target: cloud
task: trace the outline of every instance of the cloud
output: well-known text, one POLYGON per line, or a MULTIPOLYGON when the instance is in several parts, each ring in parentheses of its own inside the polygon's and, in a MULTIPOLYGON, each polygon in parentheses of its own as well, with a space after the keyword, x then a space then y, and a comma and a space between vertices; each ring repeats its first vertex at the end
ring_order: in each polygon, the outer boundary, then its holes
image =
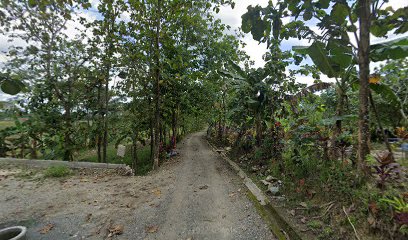
MULTIPOLYGON (((260 5, 264 7, 268 4, 268 0, 237 0, 236 5, 234 9, 228 6, 220 8, 220 12, 216 15, 222 22, 231 26, 233 31, 239 28, 241 24, 241 16, 246 13, 248 5, 260 5)), ((258 44, 258 42, 252 39, 251 34, 246 34, 243 40, 247 45, 243 48, 250 57, 251 60, 255 61, 255 67, 262 67, 265 63, 262 57, 267 50, 265 44, 258 44)), ((306 45, 306 46, 311 44, 306 40, 291 39, 282 41, 282 50, 290 50, 293 46, 306 45)), ((399 0, 390 0, 388 3, 384 4, 383 8, 390 6, 392 6, 394 10, 400 8, 408 6, 408 2, 399 0)), ((312 30, 319 34, 321 32, 316 25, 318 20, 312 19, 306 23, 312 30)), ((299 82, 311 84, 314 80, 310 77, 300 76, 296 78, 299 82)), ((371 36, 371 43, 377 43, 387 39, 371 36)), ((408 36, 408 32, 407 34, 401 35, 389 34, 388 39, 392 39, 404 36, 408 36)), ((357 45, 353 34, 349 34, 352 44, 357 45)), ((374 63, 369 67, 373 70, 380 65, 380 63, 374 63)), ((322 75, 322 81, 334 81, 326 76, 322 75)), ((282 22, 288 23, 291 18, 285 18, 282 22)), ((293 64, 288 68, 292 69, 296 68, 293 64)), ((310 58, 306 63, 311 64, 310 58)), ((274 3, 278 2, 275 0, 274 3)))

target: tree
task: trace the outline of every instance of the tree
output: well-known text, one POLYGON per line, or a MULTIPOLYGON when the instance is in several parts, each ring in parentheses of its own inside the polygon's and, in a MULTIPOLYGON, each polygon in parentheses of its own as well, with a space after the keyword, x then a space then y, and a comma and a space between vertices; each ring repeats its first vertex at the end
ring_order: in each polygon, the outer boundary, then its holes
POLYGON ((64 40, 68 37, 64 32, 67 22, 72 19, 72 15, 75 9, 86 8, 90 5, 85 1, 42 1, 38 2, 28 1, 1 1, 3 32, 10 33, 9 35, 12 39, 19 38, 25 40, 28 45, 12 47, 9 52, 10 60, 6 65, 9 72, 14 72, 10 76, 18 76, 18 80, 32 81, 30 85, 34 88, 32 102, 27 105, 33 113, 38 113, 41 118, 51 120, 50 125, 65 133, 58 141, 64 142, 63 153, 64 160, 72 160, 72 151, 73 145, 71 137, 73 120, 71 114, 73 103, 74 85, 82 73, 79 68, 84 64, 84 48, 79 41, 64 40), (58 107, 62 107, 64 116, 59 116, 58 107), (56 121, 64 121, 65 125, 52 124, 56 121), (48 118, 51 110, 56 118, 48 118))
POLYGON ((369 132, 368 105, 369 90, 370 32, 378 37, 383 37, 390 31, 396 29, 396 33, 406 33, 405 8, 394 11, 392 8, 382 9, 383 4, 387 1, 374 1, 360 0, 355 2, 339 1, 289 1, 279 2, 275 7, 271 1, 267 8, 255 7, 250 7, 243 17, 243 29, 252 32, 254 38, 265 42, 270 34, 286 39, 293 37, 311 39, 313 42, 310 48, 314 62, 324 74, 330 77, 338 76, 339 67, 349 66, 352 60, 359 64, 359 82, 360 88, 359 97, 360 101, 359 114, 359 138, 358 165, 360 170, 365 170, 365 158, 368 153, 369 132), (314 33, 299 17, 303 17, 304 22, 313 18, 317 21, 322 33, 314 33), (283 26, 280 18, 290 16, 296 19, 283 26), (348 32, 354 36, 354 41, 350 40, 348 32), (327 61, 329 51, 332 61, 327 61), (359 30, 355 25, 359 20, 359 30))

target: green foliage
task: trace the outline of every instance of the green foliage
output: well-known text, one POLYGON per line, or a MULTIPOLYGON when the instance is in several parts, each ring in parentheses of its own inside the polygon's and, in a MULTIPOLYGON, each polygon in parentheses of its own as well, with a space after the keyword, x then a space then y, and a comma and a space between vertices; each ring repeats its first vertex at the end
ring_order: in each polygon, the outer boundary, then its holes
POLYGON ((397 39, 380 43, 371 45, 370 48, 370 56, 371 60, 375 62, 379 61, 390 60, 403 59, 407 57, 408 57, 408 37, 403 37, 397 39))
POLYGON ((52 166, 46 169, 44 173, 44 176, 47 177, 52 177, 57 178, 64 177, 68 176, 72 174, 72 171, 67 166, 63 165, 58 165, 60 166, 52 166))
POLYGON ((401 213, 408 213, 408 202, 405 201, 404 198, 395 196, 393 197, 387 198, 387 197, 380 199, 380 202, 386 203, 391 206, 392 206, 395 211, 401 213))
POLYGON ((316 220, 312 220, 308 222, 307 225, 309 227, 315 229, 321 229, 322 227, 323 226, 321 221, 316 220))

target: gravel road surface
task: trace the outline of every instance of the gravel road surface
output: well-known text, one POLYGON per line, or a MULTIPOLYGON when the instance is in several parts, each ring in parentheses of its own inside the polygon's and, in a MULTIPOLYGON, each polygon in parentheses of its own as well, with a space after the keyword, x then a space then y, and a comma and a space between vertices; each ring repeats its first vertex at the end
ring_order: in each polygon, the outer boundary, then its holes
POLYGON ((28 239, 161 239, 165 240, 210 239, 275 239, 270 231, 258 214, 253 204, 246 198, 246 190, 238 177, 220 157, 210 149, 202 132, 190 135, 178 146, 180 155, 168 161, 157 171, 142 177, 126 177, 107 175, 75 175, 64 179, 22 178, 17 175, 20 170, 2 166, 0 170, 0 227, 21 224, 28 227, 28 239), (116 227, 123 230, 122 234, 109 236, 109 229, 113 230, 116 227))

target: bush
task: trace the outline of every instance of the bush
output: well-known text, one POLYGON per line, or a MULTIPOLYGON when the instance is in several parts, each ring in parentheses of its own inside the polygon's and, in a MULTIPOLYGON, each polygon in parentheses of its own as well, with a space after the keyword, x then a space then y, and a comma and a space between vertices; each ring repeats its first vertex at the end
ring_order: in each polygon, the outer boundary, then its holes
POLYGON ((52 166, 46 169, 45 173, 45 177, 64 177, 69 175, 73 173, 72 172, 67 166, 61 165, 59 166, 52 166))

